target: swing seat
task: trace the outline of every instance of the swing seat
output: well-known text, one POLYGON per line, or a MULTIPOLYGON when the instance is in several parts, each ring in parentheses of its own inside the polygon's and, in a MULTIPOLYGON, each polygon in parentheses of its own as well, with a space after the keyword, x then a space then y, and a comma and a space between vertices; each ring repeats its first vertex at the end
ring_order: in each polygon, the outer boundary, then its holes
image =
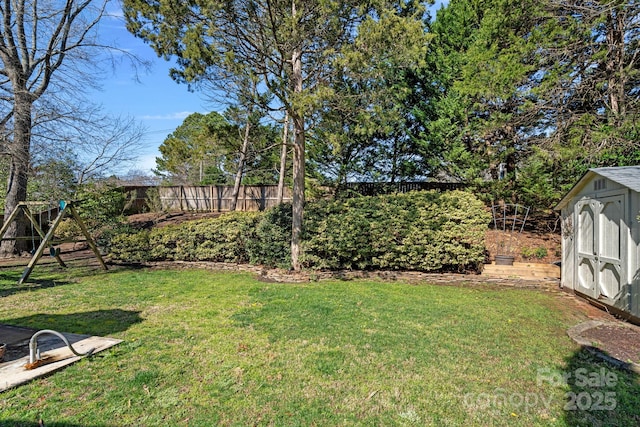
POLYGON ((58 246, 58 248, 51 246, 49 252, 51 257, 55 257, 59 256, 60 252, 60 248, 58 246))

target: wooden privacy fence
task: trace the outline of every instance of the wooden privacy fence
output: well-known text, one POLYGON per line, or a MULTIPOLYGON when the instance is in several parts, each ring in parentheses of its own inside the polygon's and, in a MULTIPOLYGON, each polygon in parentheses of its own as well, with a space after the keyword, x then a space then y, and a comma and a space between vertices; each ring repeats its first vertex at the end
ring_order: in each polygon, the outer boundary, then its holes
MULTIPOLYGON (((172 211, 178 211, 219 212, 230 211, 233 190, 233 186, 161 186, 157 187, 161 204, 163 210, 172 211)), ((392 193, 396 192, 401 193, 412 191, 434 190, 447 191, 464 188, 464 184, 457 183, 421 182, 377 183, 361 182, 359 183, 350 183, 339 187, 337 192, 344 192, 348 190, 355 193, 367 196, 392 193)), ((246 211, 255 211, 269 209, 277 204, 277 185, 264 185, 262 186, 241 186, 238 197, 237 210, 246 211)), ((285 187, 283 201, 290 202, 292 197, 290 188, 285 187)))
MULTIPOLYGON (((179 186, 157 187, 162 210, 169 211, 223 212, 231 210, 233 187, 229 186, 179 186)), ((277 185, 265 185, 263 186, 241 186, 239 191, 236 210, 245 211, 261 211, 277 205, 277 185)), ((291 190, 285 187, 282 201, 287 202, 291 200, 291 190)))
MULTIPOLYGON (((30 205, 32 213, 38 225, 42 228, 47 228, 50 222, 52 222, 59 214, 60 210, 58 202, 35 202, 31 201, 22 203, 30 205)), ((4 212, 0 212, 0 227, 4 226, 4 218, 5 214, 4 212)), ((38 240, 40 236, 36 236, 36 240, 38 240)))

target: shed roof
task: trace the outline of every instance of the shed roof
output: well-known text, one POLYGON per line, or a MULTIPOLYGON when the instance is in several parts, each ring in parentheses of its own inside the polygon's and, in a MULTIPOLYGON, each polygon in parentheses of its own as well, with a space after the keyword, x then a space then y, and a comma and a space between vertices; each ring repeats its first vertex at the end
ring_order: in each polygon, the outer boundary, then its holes
POLYGON ((629 188, 634 191, 640 193, 640 166, 627 166, 623 167, 606 167, 589 169, 562 199, 554 209, 559 210, 565 207, 576 194, 583 189, 585 185, 589 182, 596 176, 604 177, 619 184, 629 188))

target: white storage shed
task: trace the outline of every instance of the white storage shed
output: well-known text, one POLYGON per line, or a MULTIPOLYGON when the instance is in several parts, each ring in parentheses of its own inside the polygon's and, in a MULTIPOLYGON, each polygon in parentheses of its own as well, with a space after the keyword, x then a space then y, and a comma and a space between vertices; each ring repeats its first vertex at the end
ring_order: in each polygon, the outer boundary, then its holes
POLYGON ((640 165, 627 167, 607 167, 590 169, 564 197, 555 208, 561 211, 562 223, 562 248, 561 285, 608 307, 622 315, 636 321, 640 320, 640 227, 638 219, 640 212, 640 165))

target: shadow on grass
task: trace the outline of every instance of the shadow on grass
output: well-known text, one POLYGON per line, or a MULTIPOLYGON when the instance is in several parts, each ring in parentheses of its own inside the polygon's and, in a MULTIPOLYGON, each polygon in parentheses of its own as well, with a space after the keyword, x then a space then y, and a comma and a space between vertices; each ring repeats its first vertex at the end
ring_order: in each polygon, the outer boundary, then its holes
POLYGON ((562 373, 568 386, 568 390, 565 395, 564 410, 566 424, 573 426, 640 426, 640 376, 632 371, 628 365, 595 351, 584 347, 578 351, 567 361, 566 370, 562 373))
POLYGON ((108 310, 102 310, 68 314, 52 314, 42 313, 24 317, 12 319, 8 319, 2 323, 12 324, 10 325, 39 329, 52 329, 57 331, 91 335, 104 336, 115 333, 125 331, 133 325, 142 322, 139 311, 132 311, 117 309, 110 309, 108 310))
POLYGON ((19 285, 17 283, 19 279, 22 275, 22 271, 18 272, 16 271, 0 272, 0 298, 23 292, 49 288, 70 284, 71 282, 63 280, 58 280, 44 279, 38 280, 31 279, 26 283, 19 285))
POLYGON ((0 266, 0 298, 9 296, 23 292, 49 288, 71 284, 73 282, 69 280, 61 280, 48 278, 44 279, 37 279, 38 274, 56 277, 61 276, 61 272, 73 273, 73 277, 78 278, 108 273, 116 271, 135 271, 147 268, 147 266, 138 263, 120 264, 107 263, 108 270, 102 269, 98 264, 97 260, 94 255, 95 265, 84 265, 74 260, 67 262, 67 268, 63 268, 57 265, 50 264, 38 267, 36 266, 37 271, 32 272, 27 281, 21 285, 16 285, 23 273, 24 268, 15 266, 5 267, 0 266))

